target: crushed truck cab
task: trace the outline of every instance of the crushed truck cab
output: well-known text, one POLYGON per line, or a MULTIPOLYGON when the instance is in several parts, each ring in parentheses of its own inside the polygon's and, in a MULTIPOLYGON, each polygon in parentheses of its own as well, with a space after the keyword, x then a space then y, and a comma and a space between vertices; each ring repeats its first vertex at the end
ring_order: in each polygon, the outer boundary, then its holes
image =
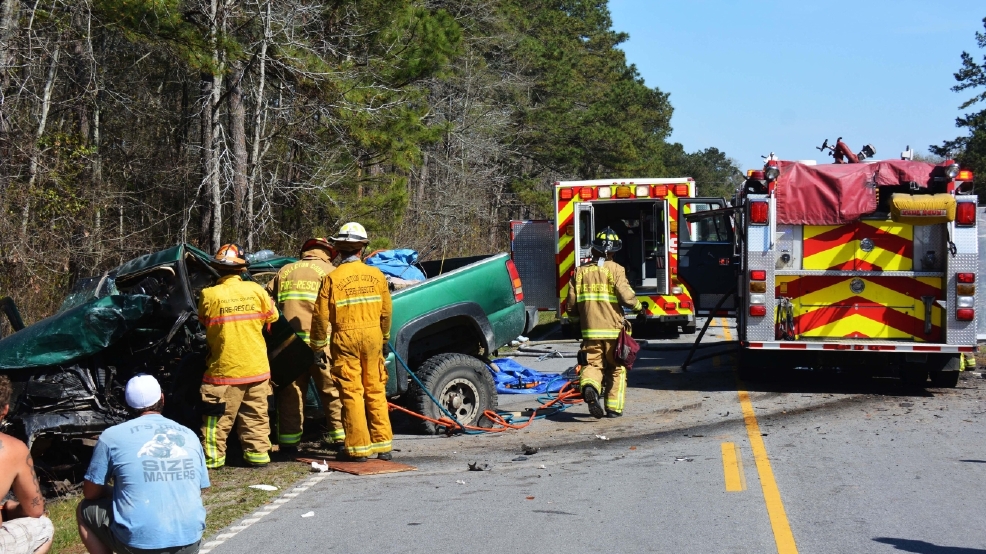
MULTIPOLYGON (((699 295, 733 296, 721 305, 722 314, 735 314, 741 347, 739 366, 741 377, 758 379, 773 368, 831 369, 847 372, 874 372, 899 376, 913 385, 923 385, 930 376, 935 386, 956 386, 962 353, 975 350, 978 249, 976 212, 977 198, 972 192, 972 175, 951 162, 941 164, 896 160, 865 163, 820 165, 770 160, 764 171, 754 171, 729 207, 685 216, 686 226, 710 226, 736 229, 732 240, 711 242, 706 246, 735 256, 736 265, 705 268, 714 273, 713 286, 699 290, 699 295)), ((707 256, 696 250, 687 255, 690 263, 701 263, 707 256)))

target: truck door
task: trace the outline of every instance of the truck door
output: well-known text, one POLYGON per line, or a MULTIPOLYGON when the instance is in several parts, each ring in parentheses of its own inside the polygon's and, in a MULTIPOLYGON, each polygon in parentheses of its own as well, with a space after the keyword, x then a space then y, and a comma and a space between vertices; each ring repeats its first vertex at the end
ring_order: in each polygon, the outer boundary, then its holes
POLYGON ((577 203, 575 209, 575 247, 574 251, 576 256, 575 267, 581 266, 587 260, 591 259, 591 242, 595 234, 594 227, 594 217, 593 208, 591 203, 577 203))
MULTIPOLYGON (((721 298, 732 290, 736 282, 736 261, 734 257, 734 241, 733 212, 721 198, 679 198, 679 218, 678 277, 691 293, 696 306, 696 314, 708 315, 721 298)), ((735 313, 735 298, 731 298, 720 308, 731 315, 735 313)))

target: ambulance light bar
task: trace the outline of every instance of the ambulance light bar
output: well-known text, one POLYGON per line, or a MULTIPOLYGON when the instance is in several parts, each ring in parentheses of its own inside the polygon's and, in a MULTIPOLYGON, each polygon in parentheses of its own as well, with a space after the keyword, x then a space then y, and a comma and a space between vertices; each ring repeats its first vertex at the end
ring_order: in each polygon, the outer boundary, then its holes
POLYGON ((651 187, 647 185, 637 185, 635 188, 635 193, 636 197, 647 197, 650 195, 650 191, 651 187))
POLYGON ((573 197, 573 188, 563 188, 559 190, 559 200, 571 200, 573 197))
POLYGON ((607 186, 603 186, 598 188, 598 195, 599 199, 608 199, 612 197, 612 187, 607 186))
POLYGON ((631 187, 625 185, 621 185, 616 187, 615 197, 619 199, 632 198, 633 194, 631 187))
POLYGON ((594 199, 595 195, 595 188, 585 186, 580 188, 580 198, 583 200, 590 200, 594 199))
POLYGON ((681 197, 687 197, 689 190, 687 184, 680 184, 678 185, 674 185, 674 195, 681 197))
POLYGON ((667 185, 654 185, 652 191, 652 197, 662 198, 667 196, 668 190, 667 185))

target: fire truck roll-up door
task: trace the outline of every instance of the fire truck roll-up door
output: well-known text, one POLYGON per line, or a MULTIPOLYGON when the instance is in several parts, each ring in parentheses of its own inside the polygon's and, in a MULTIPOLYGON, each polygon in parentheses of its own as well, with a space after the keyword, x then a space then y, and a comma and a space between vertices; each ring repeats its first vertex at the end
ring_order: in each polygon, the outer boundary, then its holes
MULTIPOLYGON (((734 251, 734 233, 733 210, 727 207, 724 198, 682 198, 678 207, 682 216, 679 232, 678 255, 678 278, 691 290, 695 302, 697 315, 708 315, 722 298, 733 290, 737 281, 734 251)), ((725 301, 720 308, 722 315, 735 315, 736 300, 734 296, 725 301)))

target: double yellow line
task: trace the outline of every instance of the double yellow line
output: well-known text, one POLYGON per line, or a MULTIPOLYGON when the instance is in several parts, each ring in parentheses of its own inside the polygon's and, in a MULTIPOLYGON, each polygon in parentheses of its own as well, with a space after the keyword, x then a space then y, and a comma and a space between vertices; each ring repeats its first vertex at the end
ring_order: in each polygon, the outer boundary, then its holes
MULTIPOLYGON (((737 391, 751 448, 753 453, 769 518, 777 547, 778 554, 797 554, 797 548, 770 462, 749 395, 741 382, 737 391)), ((722 450, 726 491, 741 491, 746 489, 739 448, 733 443, 722 443, 722 450)), ((723 318, 718 321, 723 329, 725 341, 731 340, 731 334, 723 318)))

